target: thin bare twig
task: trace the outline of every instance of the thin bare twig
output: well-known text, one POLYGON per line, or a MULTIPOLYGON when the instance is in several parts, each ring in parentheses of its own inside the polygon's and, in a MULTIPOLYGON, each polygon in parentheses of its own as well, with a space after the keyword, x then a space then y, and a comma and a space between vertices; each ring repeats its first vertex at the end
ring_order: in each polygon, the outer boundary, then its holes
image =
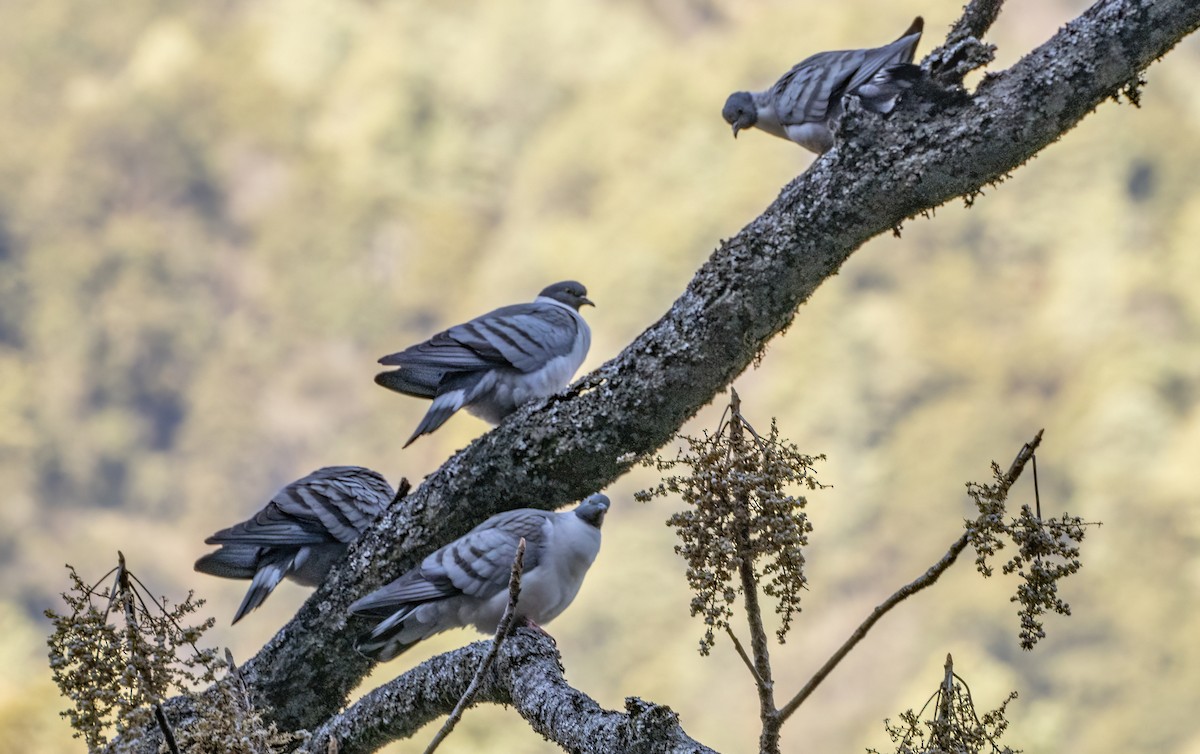
POLYGON ((1032 459, 1043 438, 1044 429, 1039 429, 1034 438, 1023 446, 1007 472, 1005 476, 1005 485, 1002 491, 1006 493, 1020 476, 1026 464, 1032 459))
POLYGON ((1041 521, 1042 517, 1040 499, 1040 493, 1038 479, 1036 459, 1036 454, 1032 458, 1032 468, 1037 519, 1041 521))
MULTIPOLYGON (((845 642, 825 663, 793 698, 779 710, 778 717, 781 724, 802 704, 841 661, 866 635, 879 619, 902 601, 933 584, 955 561, 968 544, 968 534, 964 533, 950 547, 943 557, 918 578, 903 586, 874 609, 845 642)), ((1001 490, 1006 493, 1018 478, 1040 444, 1044 430, 1039 430, 1033 439, 1021 448, 1005 476, 1001 490)))
POLYGON ((968 536, 964 533, 953 544, 942 558, 918 578, 902 587, 877 607, 872 612, 845 642, 790 701, 780 709, 780 720, 786 720, 815 689, 866 634, 881 617, 905 599, 930 586, 951 566, 968 543, 968 536))
POLYGON ((764 681, 759 675, 751 659, 730 626, 726 625, 725 629, 735 648, 738 654, 755 680, 756 684, 761 685, 764 681))
POLYGON ((166 717, 161 703, 154 703, 154 712, 155 718, 164 736, 165 742, 171 754, 181 754, 172 729, 166 717))
POLYGON ((495 660, 502 642, 509 633, 514 619, 520 592, 520 586, 526 542, 522 537, 518 544, 511 571, 509 583, 509 601, 501 618, 490 648, 475 673, 470 684, 441 728, 425 750, 424 754, 432 754, 440 744, 450 733, 461 718, 465 710, 473 701, 480 688, 485 673, 495 660))

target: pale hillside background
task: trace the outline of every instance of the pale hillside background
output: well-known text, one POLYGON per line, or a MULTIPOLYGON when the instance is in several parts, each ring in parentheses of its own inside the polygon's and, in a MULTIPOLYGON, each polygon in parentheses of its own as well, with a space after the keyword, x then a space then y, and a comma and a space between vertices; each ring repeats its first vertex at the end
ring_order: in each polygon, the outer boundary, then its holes
MULTIPOLYGON (((564 277, 584 280, 596 302, 589 369, 611 357, 665 310, 716 244, 756 216, 812 158, 801 149, 755 131, 734 141, 718 113, 730 90, 763 86, 811 51, 889 42, 920 12, 928 21, 923 56, 957 16, 962 0, 853 0, 845 3, 748 0, 425 2, 40 2, 0 9, 0 488, 0 752, 76 752, 46 668, 43 613, 65 584, 64 562, 99 576, 121 550, 155 591, 180 596, 194 587, 220 622, 207 638, 248 659, 307 595, 290 583, 235 629, 227 625, 245 586, 192 573, 204 536, 253 512, 281 485, 324 464, 360 464, 417 481, 486 427, 465 415, 401 452, 426 405, 373 386, 376 357, 564 277)), ((1109 105, 967 210, 957 203, 866 246, 800 312, 796 323, 738 383, 748 416, 765 428, 772 415, 803 450, 830 454, 820 478, 834 487, 811 496, 814 533, 806 608, 787 645, 775 652, 782 696, 797 688, 878 601, 940 557, 969 513, 962 483, 987 478, 990 459, 1006 464, 1040 426, 1047 431, 1039 468, 1045 507, 1106 522, 1087 536, 1084 570, 1066 585, 1075 616, 1048 620, 1049 638, 1031 654, 1018 650, 1010 580, 981 581, 965 562, 934 590, 893 613, 784 728, 787 751, 850 752, 886 745, 881 720, 925 701, 950 650, 982 706, 1018 689, 1010 742, 1031 752, 1200 752, 1200 191, 1200 48, 1194 39, 1151 70, 1142 108, 1109 105)), ((756 700, 748 675, 725 645, 702 660, 664 504, 636 505, 631 492, 655 481, 644 472, 617 482, 603 550, 575 606, 553 626, 572 682, 610 707, 635 694, 672 706, 695 737, 729 753, 752 749, 756 700)), ((1045 40, 1084 3, 1011 0, 992 34, 1002 66, 1045 40)), ((444 752, 552 750, 507 709, 473 709, 444 752)), ((478 638, 458 631, 376 670, 369 688, 432 654, 478 638)), ((394 751, 421 751, 430 731, 394 751)), ((713 407, 688 428, 712 426, 713 407)))

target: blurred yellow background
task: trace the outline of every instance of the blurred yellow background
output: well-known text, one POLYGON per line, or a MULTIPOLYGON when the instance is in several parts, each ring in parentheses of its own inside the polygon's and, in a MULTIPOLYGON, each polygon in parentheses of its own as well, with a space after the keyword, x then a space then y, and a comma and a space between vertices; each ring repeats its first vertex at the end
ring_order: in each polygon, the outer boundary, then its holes
MULTIPOLYGON (((417 481, 486 427, 465 414, 400 452, 427 405, 373 386, 376 358, 496 306, 530 299, 548 282, 582 279, 596 304, 589 369, 610 358, 665 310, 717 243, 751 220, 812 157, 798 147, 755 131, 733 140, 719 112, 729 91, 763 87, 812 51, 886 43, 922 13, 928 30, 918 57, 940 42, 963 0, 827 3, 762 0, 423 2, 45 2, 0 9, 0 446, 0 752, 76 752, 46 665, 44 611, 66 585, 65 562, 98 577, 123 549, 133 569, 157 592, 177 596, 194 587, 219 623, 206 639, 248 659, 308 594, 289 583, 235 629, 227 624, 246 586, 192 573, 207 534, 244 518, 287 482, 325 464, 360 464, 417 481)), ((1040 426, 1047 429, 1039 466, 1043 507, 1105 522, 1085 540, 1083 571, 1064 585, 1075 616, 1047 620, 1048 638, 1031 654, 1018 650, 1012 580, 980 581, 967 558, 936 587, 892 613, 784 728, 785 751, 886 750, 882 719, 925 702, 949 650, 983 708, 1018 690, 1008 742, 1033 754, 1079 751, 1200 752, 1200 296, 1200 45, 1192 39, 1150 70, 1141 109, 1109 104, 968 210, 956 203, 866 246, 800 312, 796 323, 738 383, 747 417, 765 428, 772 416, 804 452, 829 454, 819 477, 834 488, 810 495, 813 534, 805 611, 775 660, 782 700, 800 686, 876 603, 939 558, 970 514, 962 483, 988 480, 990 459, 1005 465, 1040 426)), ((574 607, 552 626, 572 683, 611 708, 634 694, 674 707, 690 734, 724 752, 751 751, 758 732, 752 682, 726 643, 702 659, 665 504, 636 505, 630 494, 656 481, 644 470, 615 483, 603 550, 574 607)), ((1046 39, 1086 4, 1061 0, 1010 0, 992 33, 1000 69, 1046 39)), ((473 709, 442 751, 553 751, 509 709, 473 709)), ((368 689, 431 655, 479 637, 454 631, 374 671, 368 689)), ((686 429, 713 426, 721 398, 686 429)), ((433 730, 388 750, 419 752, 433 730)), ((1013 501, 1033 501, 1027 477, 1013 501)))

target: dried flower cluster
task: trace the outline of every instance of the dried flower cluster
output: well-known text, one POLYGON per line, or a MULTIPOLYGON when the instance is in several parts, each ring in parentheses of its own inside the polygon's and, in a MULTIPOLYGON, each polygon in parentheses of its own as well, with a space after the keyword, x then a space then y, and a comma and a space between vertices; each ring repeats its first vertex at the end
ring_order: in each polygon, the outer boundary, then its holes
POLYGON ((141 730, 153 721, 153 710, 173 689, 183 693, 196 683, 213 681, 220 664, 213 649, 198 650, 194 643, 215 622, 211 618, 195 626, 183 626, 181 622, 203 604, 202 600, 194 601, 191 592, 183 602, 171 608, 166 598, 155 599, 135 576, 126 569, 122 555, 119 565, 99 581, 115 576, 109 586, 87 585, 71 565, 67 566, 73 587, 62 595, 70 611, 66 614, 45 611, 55 628, 48 640, 51 672, 64 697, 72 701, 74 707, 62 713, 92 751, 107 745, 107 733, 141 730), (185 644, 192 647, 192 653, 178 652, 185 644))
POLYGON ((775 421, 764 438, 741 416, 736 395, 716 431, 700 438, 681 436, 684 447, 673 461, 660 458, 650 462, 659 472, 670 472, 681 466, 689 469, 686 475, 667 475, 656 488, 635 493, 635 498, 644 502, 656 497, 679 495, 690 507, 668 518, 667 524, 675 528, 681 541, 674 550, 686 560, 688 581, 695 594, 691 603, 691 614, 702 616, 707 629, 700 643, 701 654, 707 655, 713 646, 715 633, 727 629, 738 593, 744 589, 739 581, 739 570, 748 566, 764 593, 774 598, 782 622, 775 635, 782 644, 795 614, 800 610, 800 592, 806 585, 804 548, 812 528, 804 511, 807 499, 789 493, 799 485, 812 489, 822 487, 813 474, 813 464, 825 457, 802 455, 794 445, 780 438, 775 421))
MULTIPOLYGON (((977 714, 969 688, 964 680, 953 671, 952 660, 948 655, 944 678, 938 689, 918 712, 914 713, 911 709, 901 713, 898 725, 885 720, 885 729, 896 747, 895 754, 927 754, 931 752, 952 752, 956 754, 980 754, 985 751, 994 754, 1019 754, 1020 750, 1000 746, 999 740, 1007 728, 1006 708, 1018 695, 1012 692, 999 707, 986 713, 981 717, 977 714), (921 719, 932 703, 933 718, 921 719)), ((868 754, 880 754, 876 749, 868 749, 868 754)))
POLYGON ((159 726, 169 751, 210 752, 267 753, 291 748, 295 735, 277 733, 274 725, 266 726, 231 663, 218 659, 216 650, 196 647, 202 634, 215 623, 212 618, 188 627, 182 622, 205 603, 189 594, 183 602, 172 607, 165 597, 156 598, 126 566, 122 555, 117 566, 92 586, 83 581, 72 566, 67 566, 72 587, 62 595, 69 611, 61 615, 49 609, 45 613, 55 627, 48 641, 50 665, 56 684, 73 706, 62 713, 92 752, 104 749, 111 733, 121 736, 124 746, 141 739, 149 728, 159 726), (200 683, 212 683, 223 666, 231 670, 222 681, 194 700, 194 713, 177 735, 160 704, 172 691, 186 694, 200 683))
POLYGON ((988 560, 1004 547, 1006 539, 1015 545, 1016 553, 1001 567, 1004 574, 1016 573, 1022 581, 1011 601, 1019 603, 1020 644, 1023 649, 1032 649, 1045 633, 1041 617, 1049 612, 1070 616, 1070 606, 1058 596, 1058 584, 1060 580, 1078 571, 1081 566, 1079 547, 1088 524, 1078 517, 1065 514, 1058 518, 1042 519, 1027 505, 1022 506, 1020 515, 1015 519, 1007 516, 1005 506, 1010 482, 997 465, 993 464, 994 485, 967 483, 967 491, 979 510, 978 518, 966 522, 968 537, 976 552, 976 568, 986 578, 995 572, 988 560))

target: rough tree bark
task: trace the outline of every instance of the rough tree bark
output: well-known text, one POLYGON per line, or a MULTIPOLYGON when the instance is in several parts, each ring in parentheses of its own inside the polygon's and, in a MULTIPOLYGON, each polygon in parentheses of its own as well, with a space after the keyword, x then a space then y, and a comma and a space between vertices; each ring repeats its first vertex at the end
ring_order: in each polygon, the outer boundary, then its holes
MULTIPOLYGON (((684 734, 674 713, 667 708, 633 698, 627 699, 625 713, 605 710, 585 694, 566 684, 555 645, 546 635, 521 628, 502 644, 496 665, 487 673, 476 700, 513 705, 535 731, 552 738, 569 752, 657 752, 661 754, 717 754, 684 734)), ((366 754, 393 740, 410 736, 425 724, 450 711, 466 689, 491 643, 484 641, 438 656, 364 696, 360 701, 316 730, 303 751, 313 754, 326 754, 330 738, 337 739, 339 754, 366 754)))
MULTIPOLYGON (((850 100, 839 130, 839 145, 785 187, 772 206, 714 252, 670 310, 616 357, 563 394, 520 411, 450 459, 368 533, 285 627, 243 669, 246 683, 283 729, 341 729, 331 721, 371 664, 352 650, 352 637, 361 627, 346 615, 347 604, 409 568, 427 551, 460 535, 490 514, 520 506, 554 508, 602 488, 626 472, 639 456, 655 450, 759 356, 770 339, 790 325, 798 307, 866 241, 956 197, 971 198, 1059 138, 1104 101, 1136 88, 1142 71, 1200 25, 1200 4, 1194 0, 1100 0, 1008 70, 987 76, 971 97, 909 97, 886 119, 864 112, 850 100)), ((959 81, 965 69, 990 58, 990 51, 977 41, 996 17, 1002 0, 972 0, 944 46, 930 56, 936 81, 959 81)), ((521 705, 511 682, 497 678, 495 699, 521 705)), ((455 671, 446 676, 447 691, 469 670, 452 662, 455 671)), ((556 729, 541 731, 564 744, 573 735, 556 729)), ((576 751, 614 751, 584 741, 576 751)), ((677 751, 667 742, 643 750, 677 751)), ((514 674, 522 663, 507 662, 514 674)))

